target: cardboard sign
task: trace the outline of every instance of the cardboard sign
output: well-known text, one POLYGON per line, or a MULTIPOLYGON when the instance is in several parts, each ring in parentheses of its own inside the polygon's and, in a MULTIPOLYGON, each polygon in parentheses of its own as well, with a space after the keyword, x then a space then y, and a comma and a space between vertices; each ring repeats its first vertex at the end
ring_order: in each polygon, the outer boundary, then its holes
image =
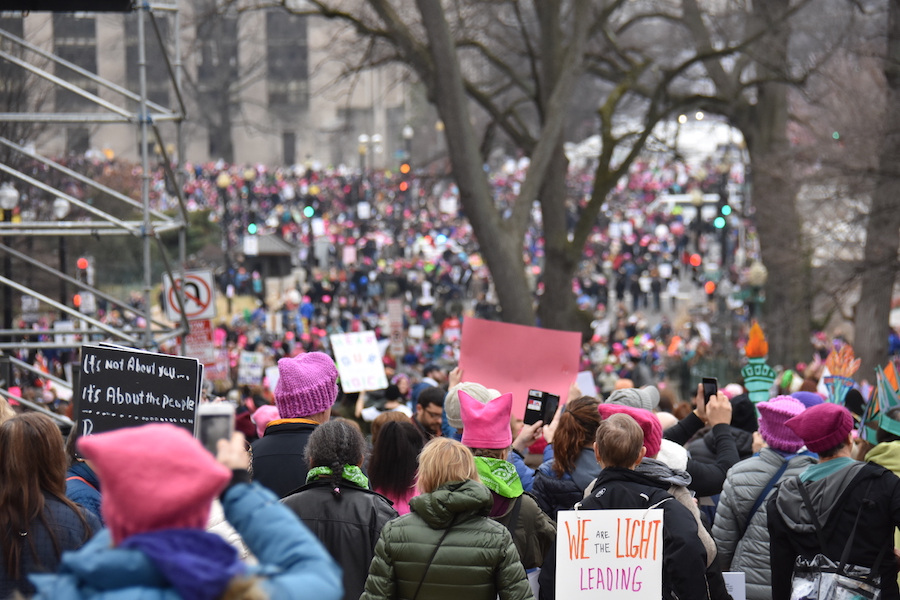
POLYGON ((386 389, 388 383, 381 358, 381 353, 374 332, 366 332, 343 334, 334 334, 330 336, 331 343, 340 377, 341 387, 345 393, 386 389))
POLYGON ((560 511, 558 515, 556 596, 560 598, 659 600, 662 594, 663 509, 610 510, 596 510, 560 511))
POLYGON ((193 320, 189 321, 190 327, 190 331, 185 340, 185 352, 187 356, 196 358, 208 367, 215 365, 216 357, 216 350, 214 340, 214 333, 211 321, 207 320, 193 320))
POLYGON ((513 414, 521 418, 524 414, 526 398, 529 388, 559 395, 562 403, 566 400, 570 386, 576 379, 580 354, 581 334, 490 321, 467 317, 462 324, 461 354, 459 366, 464 370, 464 381, 476 382, 504 393, 511 392, 513 396, 513 414))
POLYGON ((194 358, 167 355, 108 345, 82 345, 81 372, 77 391, 75 411, 79 436, 153 423, 170 423, 194 432, 194 421, 200 395, 203 366, 194 358))
POLYGON ((238 385, 261 385, 264 371, 264 354, 255 352, 241 352, 238 364, 238 385))

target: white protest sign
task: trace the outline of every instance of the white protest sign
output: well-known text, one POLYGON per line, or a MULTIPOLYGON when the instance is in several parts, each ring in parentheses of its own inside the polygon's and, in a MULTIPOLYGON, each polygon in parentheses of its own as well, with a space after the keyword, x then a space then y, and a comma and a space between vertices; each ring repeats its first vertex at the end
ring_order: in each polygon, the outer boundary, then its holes
POLYGON ((597 397, 597 389, 596 387, 593 373, 589 371, 582 371, 577 374, 576 383, 583 396, 597 397))
POLYGON ((341 387, 345 393, 380 390, 386 388, 388 384, 381 357, 381 352, 374 332, 366 332, 330 335, 330 339, 341 381, 341 387))
POLYGON ((280 377, 280 372, 277 366, 273 366, 271 367, 267 367, 264 372, 266 381, 267 379, 268 389, 274 392, 280 377))
POLYGON ((260 385, 262 381, 264 365, 264 354, 255 352, 242 352, 239 358, 238 367, 238 385, 260 385))
POLYGON ((415 339, 423 339, 425 336, 425 329, 423 325, 415 324, 409 326, 408 333, 409 337, 415 339))
POLYGON ((580 598, 603 599, 659 600, 662 594, 663 510, 610 510, 559 511, 558 519, 556 596, 567 600, 580 598))
POLYGON ((746 600, 746 574, 742 572, 723 572, 722 574, 727 592, 729 593, 733 600, 746 600))
POLYGON ((403 327, 403 323, 404 309, 402 300, 397 298, 387 300, 387 306, 388 328, 390 332, 390 348, 391 354, 395 359, 399 359, 405 354, 405 343, 403 327))

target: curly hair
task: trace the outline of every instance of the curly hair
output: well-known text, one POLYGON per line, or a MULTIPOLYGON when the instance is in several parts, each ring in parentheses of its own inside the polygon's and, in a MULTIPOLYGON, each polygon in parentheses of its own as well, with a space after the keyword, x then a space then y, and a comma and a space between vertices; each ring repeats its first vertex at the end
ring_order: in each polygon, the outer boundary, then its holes
POLYGON ((359 430, 343 420, 331 420, 317 427, 310 437, 305 448, 304 455, 311 468, 323 466, 331 469, 335 479, 339 480, 343 472, 344 465, 357 465, 361 463, 366 451, 366 442, 359 430))
POLYGON ((558 423, 553 439, 553 445, 554 455, 553 468, 557 476, 562 477, 564 473, 574 468, 577 459, 582 449, 592 445, 596 431, 602 419, 598 411, 599 401, 593 397, 584 396, 566 404, 558 423))

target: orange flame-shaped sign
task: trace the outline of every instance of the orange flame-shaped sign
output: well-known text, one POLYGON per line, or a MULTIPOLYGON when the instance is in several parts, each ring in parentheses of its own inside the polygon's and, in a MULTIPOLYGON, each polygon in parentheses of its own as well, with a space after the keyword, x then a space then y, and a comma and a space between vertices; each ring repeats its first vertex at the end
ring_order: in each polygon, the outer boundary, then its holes
POLYGON ((763 332, 757 321, 753 323, 749 333, 749 339, 745 347, 745 353, 748 358, 758 358, 765 357, 768 353, 768 345, 763 332))

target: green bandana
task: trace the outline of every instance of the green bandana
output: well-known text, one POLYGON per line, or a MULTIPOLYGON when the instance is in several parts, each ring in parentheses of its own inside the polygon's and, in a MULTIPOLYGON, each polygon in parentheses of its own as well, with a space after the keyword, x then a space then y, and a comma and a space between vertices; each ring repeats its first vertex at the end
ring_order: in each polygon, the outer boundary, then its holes
MULTIPOLYGON (((342 478, 351 482, 362 488, 369 489, 369 480, 359 467, 354 465, 344 465, 342 473, 342 478)), ((333 475, 333 471, 329 467, 322 466, 309 469, 306 481, 308 483, 323 478, 329 477, 333 475)))
POLYGON ((487 488, 501 496, 512 499, 521 496, 523 492, 522 484, 514 466, 507 461, 488 457, 475 457, 476 468, 482 482, 487 488))

